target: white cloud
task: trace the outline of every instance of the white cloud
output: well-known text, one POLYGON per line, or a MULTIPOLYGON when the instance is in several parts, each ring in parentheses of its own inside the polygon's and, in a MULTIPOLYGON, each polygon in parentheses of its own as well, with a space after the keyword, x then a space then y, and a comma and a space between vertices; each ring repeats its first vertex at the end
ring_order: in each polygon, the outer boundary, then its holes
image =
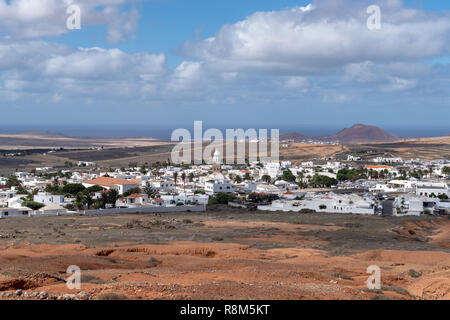
POLYGON ((366 25, 368 1, 323 0, 314 2, 308 11, 299 9, 255 13, 243 20, 231 25, 225 25, 212 37, 200 42, 186 42, 180 50, 187 56, 205 60, 212 69, 232 72, 233 71, 285 75, 301 75, 339 72, 340 68, 350 64, 356 64, 368 61, 375 63, 410 62, 441 56, 450 52, 450 17, 448 13, 426 12, 402 7, 400 1, 380 1, 382 16, 381 30, 369 30, 366 25))
POLYGON ((395 92, 408 90, 413 89, 417 86, 417 80, 413 79, 404 79, 396 77, 392 77, 389 84, 382 87, 382 90, 388 92, 395 92))
POLYGON ((33 39, 35 38, 59 36, 71 31, 66 28, 66 21, 69 16, 66 11, 69 5, 74 4, 78 5, 81 10, 81 27, 96 24, 104 24, 108 26, 107 31, 107 38, 109 42, 116 43, 122 41, 128 36, 132 35, 137 28, 138 14, 137 10, 133 9, 126 11, 121 10, 121 5, 136 2, 132 0, 18 0, 0 0, 0 36, 9 37, 16 39, 33 39))
POLYGON ((167 89, 173 91, 179 91, 191 89, 198 86, 203 76, 204 71, 203 68, 203 63, 199 62, 192 62, 184 61, 177 67, 176 67, 167 84, 167 89))
POLYGON ((73 49, 64 45, 39 41, 22 41, 18 43, 0 43, 0 79, 1 89, 5 92, 14 92, 22 96, 40 94, 49 95, 50 99, 57 94, 62 98, 75 98, 79 96, 89 96, 95 98, 133 97, 135 99, 142 87, 163 86, 170 71, 166 65, 166 56, 162 54, 152 54, 144 52, 129 54, 117 49, 85 48, 73 49))
POLYGON ((43 70, 43 74, 58 77, 83 78, 94 78, 110 79, 126 77, 133 77, 142 76, 144 79, 146 75, 161 74, 165 72, 166 57, 162 54, 152 54, 144 53, 128 54, 118 49, 113 49, 107 50, 99 48, 81 48, 69 55, 49 57, 44 63, 43 70))
MULTIPOLYGON (((223 26, 214 37, 198 43, 187 43, 182 50, 199 60, 193 61, 187 59, 172 69, 168 67, 165 54, 143 52, 127 53, 118 49, 88 48, 73 48, 57 43, 26 39, 31 33, 53 35, 68 30, 60 30, 59 16, 54 15, 54 8, 72 1, 35 0, 45 7, 29 13, 24 0, 0 1, 0 16, 9 18, 0 22, 13 37, 4 36, 0 43, 0 97, 9 100, 25 99, 58 103, 78 101, 89 104, 124 101, 128 103, 190 103, 235 104, 268 103, 310 99, 331 104, 351 103, 368 92, 385 93, 407 91, 444 79, 448 82, 448 71, 439 73, 422 60, 448 54, 450 22, 446 13, 430 13, 404 8, 399 1, 382 1, 382 30, 371 31, 366 28, 366 5, 345 0, 331 1, 316 1, 311 5, 287 10, 256 13, 237 23, 223 26), (49 24, 49 28, 39 29, 40 24, 49 24)), ((118 6, 131 0, 78 1, 89 9, 85 22, 109 24, 107 36, 110 41, 117 42, 132 34, 136 27, 137 13, 132 10, 123 13, 118 6), (105 6, 98 10, 92 10, 100 5, 105 6), (130 21, 123 24, 116 21, 130 21)), ((428 85, 426 93, 432 95, 440 85, 428 85)))
POLYGON ((285 87, 291 89, 300 89, 304 91, 306 91, 310 84, 309 85, 309 80, 305 77, 296 76, 294 77, 289 77, 285 82, 285 87))

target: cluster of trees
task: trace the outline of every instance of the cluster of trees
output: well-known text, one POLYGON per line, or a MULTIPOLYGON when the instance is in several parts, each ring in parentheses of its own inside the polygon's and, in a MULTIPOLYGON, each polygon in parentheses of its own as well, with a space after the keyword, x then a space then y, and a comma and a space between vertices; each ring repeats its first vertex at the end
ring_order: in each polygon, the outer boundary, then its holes
POLYGON ((284 170, 282 176, 281 175, 281 180, 289 182, 295 182, 296 180, 296 178, 290 170, 284 170))
POLYGON ((263 194, 253 193, 249 195, 248 195, 247 199, 251 202, 257 203, 266 202, 271 202, 279 199, 280 198, 276 195, 270 194, 263 194))
POLYGON ((432 193, 428 196, 431 198, 438 198, 442 200, 446 200, 450 198, 445 194, 441 194, 437 195, 433 193, 432 193))
POLYGON ((338 182, 336 179, 321 175, 315 174, 313 178, 311 179, 310 184, 311 185, 315 187, 329 187, 334 186, 338 184, 338 182))
POLYGON ((446 175, 450 175, 450 166, 446 166, 442 168, 442 173, 446 175))
POLYGON ((236 196, 235 196, 231 194, 223 193, 219 193, 212 197, 210 198, 209 203, 210 205, 219 204, 228 204, 228 202, 230 202, 236 199, 236 196))
POLYGON ((6 185, 8 188, 15 187, 18 194, 28 194, 27 190, 24 188, 20 181, 15 175, 12 175, 7 178, 6 185))
POLYGON ((127 191, 123 193, 123 197, 127 197, 134 194, 139 194, 141 191, 142 190, 138 187, 134 188, 132 188, 127 191))
POLYGON ((22 206, 29 208, 35 211, 40 209, 45 206, 44 204, 36 202, 30 200, 26 200, 22 202, 22 206))
POLYGON ((84 193, 80 193, 77 197, 76 203, 79 208, 82 208, 86 206, 88 207, 88 209, 92 207, 95 209, 104 208, 108 205, 114 208, 117 200, 119 196, 118 192, 114 189, 113 189, 106 192, 102 193, 100 197, 100 198, 95 201, 92 201, 92 199, 89 194, 84 193), (83 206, 79 207, 79 205, 80 204, 83 206))
POLYGON ((78 192, 75 197, 75 209, 89 209, 93 208, 94 209, 105 208, 108 204, 114 207, 117 200, 119 196, 118 191, 113 189, 106 192, 102 193, 99 199, 94 200, 91 195, 92 193, 99 192, 105 190, 100 186, 93 186, 88 188, 84 188, 83 190, 78 192))
POLYGON ((70 197, 75 196, 79 193, 82 192, 87 189, 81 184, 66 184, 60 185, 56 179, 52 184, 48 184, 45 188, 45 192, 46 192, 57 195, 64 195, 70 197))
POLYGON ((339 170, 337 174, 337 180, 340 181, 354 181, 359 179, 363 179, 367 178, 367 175, 364 168, 356 169, 352 169, 344 168, 340 170, 339 170))

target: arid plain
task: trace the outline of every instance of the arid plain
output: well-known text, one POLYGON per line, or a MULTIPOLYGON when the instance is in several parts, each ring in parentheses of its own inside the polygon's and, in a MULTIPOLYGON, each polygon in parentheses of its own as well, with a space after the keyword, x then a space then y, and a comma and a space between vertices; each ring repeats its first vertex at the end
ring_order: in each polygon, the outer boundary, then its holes
POLYGON ((62 217, 0 220, 0 298, 5 299, 450 299, 450 222, 448 218, 430 216, 403 218, 324 214, 270 213, 214 205, 206 213, 196 214, 124 215, 101 217, 62 217), (65 271, 70 264, 81 267, 81 289, 69 290, 64 281, 70 276, 65 271), (380 266, 382 286, 380 290, 368 290, 366 284, 369 275, 365 272, 370 265, 380 266))

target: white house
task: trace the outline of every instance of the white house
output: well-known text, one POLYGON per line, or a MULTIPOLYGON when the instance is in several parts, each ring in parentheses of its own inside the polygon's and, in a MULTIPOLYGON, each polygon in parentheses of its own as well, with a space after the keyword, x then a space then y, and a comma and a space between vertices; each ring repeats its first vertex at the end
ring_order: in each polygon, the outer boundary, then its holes
POLYGON ((31 209, 27 208, 11 208, 8 207, 4 208, 0 208, 0 218, 5 218, 24 217, 28 217, 32 211, 31 209))
POLYGON ((392 180, 386 183, 379 183, 369 189, 370 192, 391 193, 406 192, 410 192, 414 191, 416 181, 402 180, 392 180))
POLYGON ((79 167, 95 167, 96 165, 96 163, 94 162, 79 161, 77 165, 79 167))
POLYGON ((206 195, 189 193, 180 193, 182 194, 174 195, 161 195, 161 199, 163 199, 165 204, 169 204, 176 205, 177 203, 190 204, 207 204, 210 196, 206 195))
POLYGON ((123 197, 119 198, 116 202, 116 207, 126 207, 130 208, 135 207, 139 207, 144 205, 148 203, 148 195, 146 194, 133 194, 127 197, 123 197))
POLYGON ((273 180, 282 175, 282 172, 280 163, 276 162, 270 162, 264 164, 264 168, 262 168, 259 172, 261 178, 263 175, 267 175, 271 177, 273 180))
POLYGON ((273 201, 271 205, 267 206, 258 206, 258 210, 277 211, 291 211, 298 212, 302 210, 313 210, 317 212, 336 213, 364 214, 368 214, 370 215, 375 214, 375 205, 373 200, 364 198, 357 195, 337 195, 330 193, 327 195, 316 195, 310 196, 302 200, 279 200, 273 201))
POLYGON ((16 196, 16 191, 14 190, 3 190, 5 191, 0 191, 0 201, 7 201, 7 200, 12 198, 16 196))
POLYGON ((160 180, 156 181, 151 181, 150 184, 151 186, 161 192, 174 192, 175 190, 175 185, 174 181, 170 180, 160 180))
POLYGON ((444 182, 418 182, 416 186, 416 195, 429 197, 433 195, 437 197, 442 194, 444 194, 450 197, 450 189, 448 184, 444 182))
POLYGON ((403 195, 405 196, 396 197, 394 204, 396 208, 395 212, 396 212, 395 216, 414 215, 421 215, 427 212, 431 214, 435 211, 434 210, 439 208, 439 199, 434 198, 430 198, 423 196, 407 195, 403 195))
POLYGON ((360 161, 361 159, 362 158, 358 156, 348 155, 347 157, 347 161, 360 161))
POLYGON ((264 183, 258 183, 256 187, 256 188, 255 192, 260 193, 272 194, 280 196, 282 193, 282 191, 280 189, 273 185, 264 183))
POLYGON ((54 195, 47 193, 39 193, 35 195, 34 194, 33 201, 47 205, 64 205, 65 197, 62 195, 54 195))
POLYGON ((402 163, 404 162, 402 158, 396 157, 398 158, 392 158, 378 157, 371 160, 376 163, 402 163))
POLYGON ((206 193, 211 195, 219 193, 232 193, 235 191, 231 182, 227 180, 209 180, 211 181, 206 181, 204 186, 205 190, 206 193))

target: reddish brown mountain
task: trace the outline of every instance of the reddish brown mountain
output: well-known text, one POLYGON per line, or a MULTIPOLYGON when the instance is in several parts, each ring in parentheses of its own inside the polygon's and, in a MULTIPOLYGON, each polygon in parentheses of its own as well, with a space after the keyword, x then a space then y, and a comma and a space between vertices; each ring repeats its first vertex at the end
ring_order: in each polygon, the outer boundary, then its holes
POLYGON ((361 124, 355 124, 350 128, 346 128, 334 135, 326 137, 324 137, 324 140, 333 141, 338 141, 339 143, 346 144, 368 143, 377 142, 390 142, 402 139, 385 131, 377 127, 361 124))

